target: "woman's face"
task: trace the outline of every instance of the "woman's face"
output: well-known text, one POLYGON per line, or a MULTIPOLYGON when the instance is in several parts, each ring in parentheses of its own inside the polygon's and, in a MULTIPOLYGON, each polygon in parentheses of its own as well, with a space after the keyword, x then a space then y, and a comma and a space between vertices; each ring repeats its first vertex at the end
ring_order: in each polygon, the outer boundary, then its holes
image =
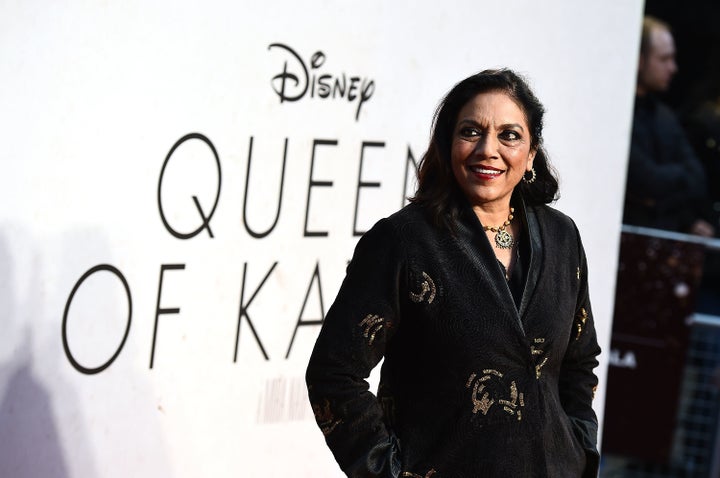
POLYGON ((456 181, 472 205, 488 209, 499 208, 508 208, 513 190, 525 173, 532 168, 535 151, 530 149, 531 138, 524 112, 505 92, 492 91, 479 94, 463 106, 459 113, 453 134, 451 150, 451 165, 456 181))

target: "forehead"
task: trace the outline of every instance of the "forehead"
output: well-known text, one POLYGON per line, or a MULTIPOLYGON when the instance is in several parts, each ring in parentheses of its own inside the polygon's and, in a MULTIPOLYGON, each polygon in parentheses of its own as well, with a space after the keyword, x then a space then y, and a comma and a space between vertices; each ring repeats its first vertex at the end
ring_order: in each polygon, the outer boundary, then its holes
POLYGON ((510 123, 520 123, 525 126, 527 122, 524 110, 513 97, 502 91, 490 91, 480 93, 476 95, 463 105, 459 112, 457 121, 467 120, 471 120, 501 124, 510 123))
POLYGON ((672 34, 667 30, 663 28, 656 28, 651 31, 650 37, 651 53, 660 55, 669 54, 673 54, 675 50, 672 34))

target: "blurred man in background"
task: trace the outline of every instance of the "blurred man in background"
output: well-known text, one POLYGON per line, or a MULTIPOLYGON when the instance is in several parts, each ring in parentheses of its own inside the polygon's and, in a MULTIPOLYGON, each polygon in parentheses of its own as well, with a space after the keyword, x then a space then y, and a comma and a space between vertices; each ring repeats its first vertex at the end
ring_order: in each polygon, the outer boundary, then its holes
POLYGON ((674 41, 668 24, 652 17, 645 17, 643 24, 636 93, 633 128, 629 161, 623 223, 682 232, 709 237, 714 236, 714 227, 701 216, 706 194, 706 181, 703 167, 695 155, 676 116, 656 95, 667 90, 674 75, 677 71, 674 41))

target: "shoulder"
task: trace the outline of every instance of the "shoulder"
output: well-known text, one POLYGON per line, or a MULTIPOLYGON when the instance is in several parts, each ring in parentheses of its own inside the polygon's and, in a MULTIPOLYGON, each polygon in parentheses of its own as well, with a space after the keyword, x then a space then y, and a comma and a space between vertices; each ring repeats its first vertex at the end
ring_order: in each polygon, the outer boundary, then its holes
POLYGON ((400 238, 407 238, 422 231, 428 231, 434 227, 431 224, 430 219, 424 207, 420 205, 411 203, 386 218, 380 220, 373 228, 389 228, 400 238))
POLYGON ((411 204, 388 216, 379 220, 366 232, 360 238, 355 247, 352 259, 348 265, 347 274, 354 277, 358 274, 366 274, 358 271, 379 270, 385 271, 400 267, 407 263, 408 255, 417 249, 423 238, 429 235, 426 231, 430 227, 422 206, 411 204))
POLYGON ((584 247, 578 227, 571 217, 558 210, 546 205, 541 206, 537 206, 533 208, 543 237, 543 247, 547 250, 557 248, 558 254, 567 256, 572 251, 576 251, 580 256, 584 256, 584 247))
POLYGON ((567 246, 574 244, 582 247, 580 233, 575 222, 571 217, 560 211, 547 205, 540 205, 532 208, 536 215, 538 224, 542 234, 547 241, 556 244, 564 244, 567 246))
POLYGON ((670 107, 657 97, 651 94, 645 97, 636 97, 635 102, 635 121, 645 119, 650 121, 663 123, 666 122, 676 122, 677 120, 675 112, 670 107))
POLYGON ((430 218, 423 206, 415 204, 409 204, 391 215, 376 222, 373 227, 364 234, 358 243, 358 247, 385 247, 393 249, 399 254, 405 256, 412 250, 429 247, 437 241, 442 232, 432 225, 430 218))
POLYGON ((572 218, 560 211, 548 205, 536 205, 529 208, 536 214, 539 223, 542 227, 556 229, 562 232, 566 232, 577 229, 575 223, 572 218))
POLYGON ((402 239, 403 233, 409 226, 416 225, 422 223, 424 219, 424 213, 421 207, 414 204, 409 204, 391 215, 379 220, 366 232, 362 236, 358 244, 384 242, 395 243, 402 239))
POLYGON ((414 203, 410 203, 386 218, 386 220, 395 225, 401 225, 416 222, 424 222, 427 217, 424 206, 414 203))
POLYGON ((674 110, 660 100, 657 100, 656 105, 656 118, 663 126, 675 128, 680 128, 680 123, 678 118, 674 110))

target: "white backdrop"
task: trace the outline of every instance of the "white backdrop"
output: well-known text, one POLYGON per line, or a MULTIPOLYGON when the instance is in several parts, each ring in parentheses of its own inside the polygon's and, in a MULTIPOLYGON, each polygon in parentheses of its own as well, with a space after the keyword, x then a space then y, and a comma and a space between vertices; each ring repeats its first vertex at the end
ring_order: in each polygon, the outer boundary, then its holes
MULTIPOLYGON (((559 208, 576 219, 588 252, 596 323, 605 351, 608 346, 642 1, 442 2, 395 1, 144 2, 34 1, 0 3, 0 153, 2 160, 0 216, 0 305, 0 476, 113 477, 340 476, 306 401, 303 374, 321 319, 334 297, 360 231, 401 207, 414 184, 407 171, 427 145, 432 114, 439 100, 455 82, 483 68, 507 66, 527 75, 547 109, 546 146, 562 178, 559 208)), ((601 414, 604 395, 602 385, 595 404, 601 414)), ((598 372, 604 384, 606 355, 598 372)))

